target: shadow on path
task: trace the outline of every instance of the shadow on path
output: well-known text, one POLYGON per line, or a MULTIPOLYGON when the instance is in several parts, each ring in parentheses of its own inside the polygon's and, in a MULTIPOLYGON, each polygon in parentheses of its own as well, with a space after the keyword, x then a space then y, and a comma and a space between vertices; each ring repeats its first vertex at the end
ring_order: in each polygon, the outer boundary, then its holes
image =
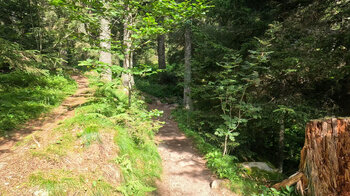
POLYGON ((210 184, 212 181, 216 179, 209 169, 206 168, 206 161, 201 156, 197 149, 194 148, 194 143, 183 134, 179 129, 177 123, 170 119, 171 110, 170 105, 164 104, 150 105, 150 109, 157 109, 163 111, 163 115, 159 120, 166 122, 159 131, 155 139, 159 142, 158 151, 162 159, 163 171, 162 179, 157 182, 157 190, 153 195, 170 196, 199 196, 234 195, 234 194, 225 189, 226 190, 217 190, 211 189, 210 184))

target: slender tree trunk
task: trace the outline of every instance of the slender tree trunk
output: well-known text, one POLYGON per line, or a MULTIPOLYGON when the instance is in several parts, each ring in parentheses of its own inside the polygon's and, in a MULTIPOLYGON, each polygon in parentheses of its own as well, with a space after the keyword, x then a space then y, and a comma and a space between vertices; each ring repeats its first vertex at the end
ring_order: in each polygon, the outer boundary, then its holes
POLYGON ((284 143, 285 127, 284 121, 282 118, 280 126, 279 139, 279 170, 282 174, 283 170, 284 154, 284 143))
POLYGON ((159 35, 157 39, 158 45, 158 61, 159 69, 164 69, 166 68, 166 64, 165 47, 165 35, 163 34, 161 35, 159 35))
MULTIPOLYGON (((124 25, 123 43, 125 48, 124 52, 124 56, 123 67, 126 70, 133 68, 133 55, 132 44, 132 40, 131 35, 132 37, 132 32, 129 28, 133 25, 133 18, 130 7, 127 3, 124 9, 126 9, 126 13, 124 25)), ((129 97, 129 106, 131 103, 131 98, 132 88, 134 84, 134 79, 132 74, 130 73, 123 73, 122 76, 122 82, 127 91, 127 93, 129 97)))
POLYGON ((228 139, 228 135, 226 135, 225 137, 224 148, 223 155, 224 157, 227 153, 227 147, 228 139))
POLYGON ((110 40, 111 38, 110 21, 104 18, 101 18, 100 23, 101 27, 100 40, 101 40, 100 45, 101 49, 100 54, 99 61, 103 63, 103 70, 101 76, 102 80, 110 82, 111 80, 112 82, 112 74, 110 66, 112 65, 112 56, 110 52, 109 51, 111 48, 111 44, 110 40))
MULTIPOLYGON (((36 48, 41 54, 40 45, 39 38, 39 34, 37 34, 38 35, 35 35, 36 48)), ((33 32, 35 28, 34 20, 33 18, 34 12, 33 14, 31 10, 33 9, 30 9, 30 14, 29 14, 31 21, 31 25, 33 32)), ((32 4, 31 0, 28 0, 28 4, 31 8, 32 6, 32 4)), ((36 2, 32 3, 35 4, 36 6, 36 2)), ((36 11, 38 12, 38 10, 36 11)), ((40 13, 36 13, 38 14, 40 13)), ((35 33, 34 31, 33 33, 35 33)))
MULTIPOLYGON (((87 28, 86 24, 85 24, 81 22, 79 22, 78 27, 78 32, 79 34, 83 34, 85 36, 89 36, 87 29, 87 28)), ((85 51, 80 48, 79 47, 79 51, 78 54, 76 51, 75 55, 78 55, 79 52, 80 55, 79 54, 78 59, 84 59, 84 60, 88 58, 88 52, 85 51)))
POLYGON ((191 82, 191 47, 192 42, 191 37, 191 26, 189 25, 188 24, 185 28, 185 53, 184 57, 185 61, 184 68, 184 105, 185 109, 190 110, 192 110, 191 90, 190 86, 191 82))

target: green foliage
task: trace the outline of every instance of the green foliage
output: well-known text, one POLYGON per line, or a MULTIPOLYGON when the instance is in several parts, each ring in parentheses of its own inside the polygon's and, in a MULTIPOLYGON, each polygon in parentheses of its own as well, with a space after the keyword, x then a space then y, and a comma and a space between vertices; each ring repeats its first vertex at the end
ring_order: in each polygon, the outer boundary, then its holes
POLYGON ((177 85, 176 84, 174 79, 175 77, 170 73, 166 72, 162 72, 151 76, 139 77, 135 78, 135 82, 136 88, 148 94, 162 99, 163 100, 167 99, 170 100, 175 98, 176 99, 181 96, 182 92, 181 87, 177 85))
POLYGON ((117 129, 117 133, 115 139, 116 144, 118 144, 120 151, 116 161, 119 164, 123 174, 124 182, 118 189, 120 191, 125 195, 143 195, 147 192, 155 190, 153 182, 154 183, 155 178, 158 178, 161 172, 161 161, 155 144, 153 139, 154 133, 158 130, 159 126, 151 120, 152 118, 161 114, 157 110, 149 112, 145 110, 145 106, 143 101, 138 99, 137 95, 133 99, 131 106, 123 113, 117 114, 111 117, 120 125, 117 129))
POLYGON ((54 70, 60 69, 66 65, 72 66, 76 64, 78 59, 87 54, 81 50, 86 46, 82 43, 79 29, 82 24, 69 18, 69 11, 63 8, 52 6, 49 2, 44 0, 32 1, 26 1, 14 0, 12 1, 1 1, 0 4, 0 46, 1 50, 0 64, 0 68, 9 66, 13 69, 21 69, 29 67, 36 67, 54 70))
POLYGON ((50 74, 32 73, 28 72, 17 71, 7 74, 0 74, 0 79, 2 82, 0 86, 0 135, 5 136, 13 129, 16 128, 28 120, 37 117, 44 112, 47 112, 55 106, 57 106, 68 95, 73 93, 76 88, 75 82, 71 79, 56 75, 50 74))
MULTIPOLYGON (((308 120, 326 115, 331 116, 348 115, 349 101, 348 89, 349 83, 348 54, 349 39, 348 26, 344 23, 349 14, 349 5, 344 1, 299 1, 279 2, 267 0, 261 1, 241 1, 220 0, 211 2, 216 6, 210 8, 204 20, 193 20, 192 87, 192 97, 195 110, 188 121, 188 125, 217 147, 223 147, 227 138, 228 153, 237 157, 240 161, 267 160, 274 164, 278 163, 277 153, 280 124, 283 119, 285 126, 284 156, 285 155, 284 167, 286 175, 294 173, 297 169, 300 156, 300 151, 304 141, 304 132, 305 124, 308 120), (228 114, 230 110, 232 115, 228 114)), ((184 32, 180 30, 169 34, 168 64, 174 65, 173 73, 176 85, 181 85, 183 76, 183 47, 184 41, 181 37, 184 32)))
POLYGON ((248 121, 248 119, 255 119, 259 118, 258 111, 261 109, 248 101, 247 96, 247 89, 259 84, 258 72, 257 71, 256 64, 247 62, 242 62, 242 58, 239 56, 233 56, 226 61, 221 64, 222 70, 218 75, 215 82, 210 82, 215 93, 213 98, 219 99, 221 103, 220 106, 223 114, 221 116, 225 122, 216 129, 215 134, 221 137, 225 137, 223 154, 227 154, 228 138, 231 142, 231 149, 239 144, 235 142, 235 138, 240 133, 236 132, 239 126, 244 126, 248 121))
POLYGON ((120 191, 125 195, 144 195, 145 193, 153 191, 157 189, 154 187, 153 180, 160 177, 161 169, 161 160, 157 152, 157 149, 155 145, 152 141, 142 141, 146 138, 140 138, 135 135, 134 138, 130 137, 130 132, 123 128, 119 128, 118 134, 115 138, 116 143, 120 146, 120 153, 117 159, 116 158, 116 163, 119 164, 123 174, 124 182, 118 189, 120 191))
POLYGON ((280 190, 279 191, 273 188, 269 189, 265 188, 264 190, 263 188, 263 193, 258 194, 254 194, 254 196, 297 196, 298 194, 296 192, 294 187, 285 186, 287 187, 283 188, 280 190))
POLYGON ((77 134, 77 137, 82 138, 83 138, 84 142, 84 146, 89 146, 92 142, 96 141, 100 141, 99 132, 99 128, 96 126, 90 126, 86 128, 85 128, 83 132, 77 134))
POLYGON ((154 133, 160 127, 152 121, 152 117, 161 115, 156 111, 146 111, 144 107, 144 102, 135 94, 131 105, 129 108, 127 102, 128 98, 119 86, 115 84, 100 84, 100 87, 96 91, 96 96, 100 103, 102 104, 108 105, 108 107, 102 107, 95 108, 100 110, 109 111, 112 109, 115 113, 107 112, 101 112, 105 114, 118 125, 115 129, 116 129, 115 141, 120 150, 116 162, 122 170, 124 181, 122 185, 117 189, 125 195, 143 195, 147 192, 154 191, 154 179, 159 177, 161 170, 161 161, 153 140, 154 133))
POLYGON ((20 69, 24 70, 29 67, 27 66, 32 66, 36 65, 35 59, 39 58, 38 57, 35 53, 35 51, 28 51, 22 50, 19 44, 10 42, 10 41, 0 38, 0 71, 8 69, 7 71, 9 71, 13 69, 20 69))

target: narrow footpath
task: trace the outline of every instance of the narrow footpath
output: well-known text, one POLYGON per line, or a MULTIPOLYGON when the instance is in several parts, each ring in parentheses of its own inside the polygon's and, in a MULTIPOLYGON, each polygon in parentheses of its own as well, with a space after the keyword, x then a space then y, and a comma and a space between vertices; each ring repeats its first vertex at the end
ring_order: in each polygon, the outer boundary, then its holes
POLYGON ((170 119, 172 105, 158 103, 156 104, 150 105, 150 109, 157 109, 164 112, 160 120, 165 122, 164 126, 159 131, 156 137, 157 142, 159 143, 158 150, 162 159, 163 169, 163 174, 161 180, 157 182, 157 187, 158 189, 154 195, 169 196, 193 196, 236 195, 223 187, 218 187, 212 188, 210 184, 214 181, 218 181, 212 173, 206 166, 206 162, 196 149, 194 147, 194 143, 183 134, 179 129, 177 123, 170 119))
POLYGON ((31 120, 24 124, 23 128, 13 131, 10 137, 0 140, 0 195, 33 195, 36 190, 28 190, 24 188, 23 183, 27 179, 30 174, 39 169, 48 170, 55 167, 56 163, 52 162, 52 163, 44 159, 37 158, 32 158, 30 151, 34 149, 41 149, 47 146, 55 140, 54 135, 54 129, 64 120, 73 117, 75 113, 75 108, 85 103, 91 94, 91 90, 88 86, 88 80, 86 77, 80 76, 71 76, 77 82, 78 86, 77 91, 72 95, 66 98, 59 107, 56 108, 48 114, 43 114, 40 118, 31 120))
MULTIPOLYGON (((58 125, 58 123, 64 120, 73 116, 75 112, 74 109, 87 101, 87 99, 91 94, 90 90, 88 86, 88 80, 86 77, 79 75, 71 77, 77 82, 78 87, 76 92, 72 95, 68 97, 62 102, 60 106, 56 108, 52 111, 50 113, 41 115, 39 118, 30 120, 22 126, 23 128, 17 130, 13 130, 10 137, 6 138, 0 139, 0 160, 4 160, 5 157, 10 156, 16 152, 23 150, 22 148, 18 148, 14 149, 12 148, 15 144, 15 143, 20 141, 26 136, 34 132, 40 131, 44 134, 51 130, 58 125)), ((25 151, 28 148, 24 147, 25 151)), ((0 169, 2 168, 0 162, 0 169)))

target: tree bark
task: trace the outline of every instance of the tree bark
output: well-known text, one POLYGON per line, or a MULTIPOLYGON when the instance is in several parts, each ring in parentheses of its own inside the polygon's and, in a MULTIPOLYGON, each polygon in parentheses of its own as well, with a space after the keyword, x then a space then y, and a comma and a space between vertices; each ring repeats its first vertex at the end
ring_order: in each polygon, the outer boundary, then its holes
POLYGON ((350 195, 350 119, 338 118, 331 118, 333 119, 314 120, 308 123, 306 127, 305 139, 305 143, 301 153, 300 170, 305 174, 306 178, 302 180, 302 189, 307 191, 307 195, 335 195, 350 195))
POLYGON ((283 170, 284 154, 284 143, 285 127, 284 121, 282 118, 280 126, 279 139, 279 170, 282 174, 283 170))
POLYGON ((192 110, 191 90, 190 86, 191 82, 191 53, 192 47, 191 30, 191 26, 189 25, 188 24, 185 28, 185 43, 184 68, 184 105, 185 109, 190 110, 192 110))
POLYGON ((111 44, 110 40, 111 38, 110 21, 104 18, 101 18, 100 21, 101 28, 100 39, 100 45, 101 49, 100 54, 99 61, 103 63, 103 70, 101 74, 102 81, 103 80, 108 82, 112 81, 112 74, 110 66, 112 65, 112 56, 110 52, 109 51, 111 48, 111 44))
MULTIPOLYGON (((124 56, 123 67, 126 70, 133 68, 133 60, 132 39, 132 30, 128 29, 133 25, 133 18, 130 6, 126 2, 125 8, 126 12, 124 25, 123 42, 125 48, 124 52, 124 56)), ((125 89, 127 93, 129 99, 128 103, 130 107, 131 104, 131 98, 132 88, 134 84, 134 78, 132 74, 130 73, 123 73, 122 76, 122 82, 125 89)))
POLYGON ((165 35, 163 34, 161 35, 159 35, 157 39, 158 45, 157 52, 158 50, 158 63, 159 69, 164 69, 166 68, 166 64, 165 47, 165 35))

